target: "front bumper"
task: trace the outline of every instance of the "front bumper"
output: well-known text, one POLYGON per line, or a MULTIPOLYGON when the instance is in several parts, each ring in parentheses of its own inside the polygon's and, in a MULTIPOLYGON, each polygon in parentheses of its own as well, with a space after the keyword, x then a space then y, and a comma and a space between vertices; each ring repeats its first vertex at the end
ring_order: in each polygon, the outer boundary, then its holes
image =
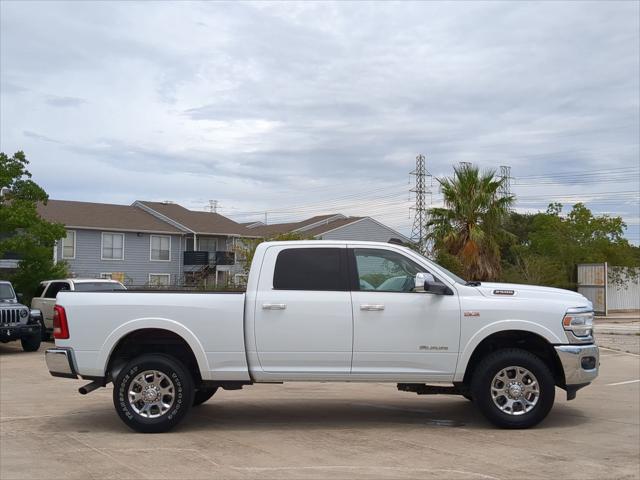
POLYGON ((40 335, 41 331, 39 324, 34 324, 4 325, 4 324, 0 326, 0 342, 4 343, 7 342, 21 339, 21 338, 34 335, 40 335))
POLYGON ((599 370, 599 348, 594 344, 586 345, 559 345, 554 347, 562 365, 564 373, 566 390, 569 396, 575 397, 575 391, 589 384, 598 376, 599 370))
POLYGON ((63 348, 52 348, 45 351, 45 360, 51 375, 56 377, 77 378, 78 376, 74 366, 71 349, 63 348))

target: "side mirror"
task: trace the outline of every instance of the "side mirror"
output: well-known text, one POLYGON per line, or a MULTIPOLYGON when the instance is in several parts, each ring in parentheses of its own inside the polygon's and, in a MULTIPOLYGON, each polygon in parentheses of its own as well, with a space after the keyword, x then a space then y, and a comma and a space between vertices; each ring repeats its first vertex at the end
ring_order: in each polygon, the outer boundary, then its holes
POLYGON ((436 280, 432 274, 425 272, 421 272, 416 274, 415 281, 415 291, 429 293, 439 295, 449 295, 453 294, 450 288, 444 284, 436 280))
POLYGON ((24 298, 22 293, 16 293, 16 297, 18 301, 19 302, 21 303, 23 299, 24 298))

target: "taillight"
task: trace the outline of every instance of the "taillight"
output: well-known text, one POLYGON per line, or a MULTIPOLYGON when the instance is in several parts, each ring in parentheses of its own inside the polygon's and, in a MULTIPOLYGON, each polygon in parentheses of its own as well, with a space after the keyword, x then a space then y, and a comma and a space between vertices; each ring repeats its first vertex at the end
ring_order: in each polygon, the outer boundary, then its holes
POLYGON ((55 339, 69 339, 69 332, 66 314, 65 310, 62 306, 56 305, 54 306, 53 325, 53 335, 55 339))

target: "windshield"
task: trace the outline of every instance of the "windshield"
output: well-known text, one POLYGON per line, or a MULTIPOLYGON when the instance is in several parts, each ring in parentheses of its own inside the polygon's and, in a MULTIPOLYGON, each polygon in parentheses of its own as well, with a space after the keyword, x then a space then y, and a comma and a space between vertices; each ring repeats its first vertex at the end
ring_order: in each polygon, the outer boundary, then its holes
POLYGON ((11 284, 5 283, 0 283, 0 301, 3 300, 13 300, 15 299, 15 295, 12 287, 11 284))
POLYGON ((126 290, 122 284, 115 282, 84 282, 80 283, 75 283, 75 291, 88 292, 111 291, 117 291, 126 290))

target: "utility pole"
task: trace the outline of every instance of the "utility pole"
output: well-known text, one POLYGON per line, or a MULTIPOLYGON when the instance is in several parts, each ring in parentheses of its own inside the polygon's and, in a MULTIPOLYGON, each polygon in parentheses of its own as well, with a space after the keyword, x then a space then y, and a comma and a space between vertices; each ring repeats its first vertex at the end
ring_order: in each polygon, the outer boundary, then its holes
POLYGON ((267 225, 268 221, 266 220, 268 220, 267 216, 268 218, 268 213, 266 210, 264 213, 264 224, 267 225))
POLYGON ((511 172, 511 166, 500 166, 500 177, 503 181, 501 186, 499 190, 499 195, 502 199, 511 195, 511 179, 512 181, 511 172))
POLYGON ((430 185, 427 187, 427 177, 431 177, 426 168, 426 163, 425 156, 421 154, 416 157, 416 168, 410 174, 415 176, 415 186, 409 191, 415 193, 415 206, 411 208, 415 211, 414 216, 414 220, 410 239, 417 245, 421 253, 426 254, 428 249, 427 246, 427 229, 428 217, 426 201, 427 195, 431 196, 431 192, 430 185))

